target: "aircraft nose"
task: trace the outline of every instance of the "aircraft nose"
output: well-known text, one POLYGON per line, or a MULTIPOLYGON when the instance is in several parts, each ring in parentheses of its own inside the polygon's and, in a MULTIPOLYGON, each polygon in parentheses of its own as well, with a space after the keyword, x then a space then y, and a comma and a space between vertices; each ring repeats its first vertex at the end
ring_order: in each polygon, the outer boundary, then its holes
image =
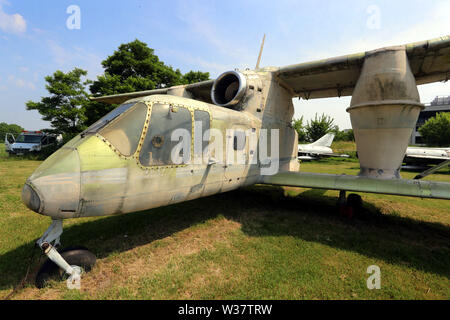
POLYGON ((22 200, 25 205, 31 210, 38 213, 40 208, 40 204, 41 204, 40 198, 36 191, 27 183, 23 186, 22 193, 22 200))
POLYGON ((28 179, 22 191, 22 200, 28 208, 38 213, 56 218, 70 218, 77 214, 80 201, 80 162, 78 153, 76 149, 63 147, 48 158, 42 163, 28 179))

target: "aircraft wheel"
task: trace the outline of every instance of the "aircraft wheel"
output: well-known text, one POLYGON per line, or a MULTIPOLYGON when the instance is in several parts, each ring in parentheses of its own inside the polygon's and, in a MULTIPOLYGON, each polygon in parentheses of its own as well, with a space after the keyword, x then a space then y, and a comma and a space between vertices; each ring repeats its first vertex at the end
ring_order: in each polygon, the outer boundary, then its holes
POLYGON ((353 213, 356 214, 361 212, 363 203, 361 196, 357 194, 349 194, 347 198, 347 206, 351 207, 353 209, 353 213))
MULTIPOLYGON (((78 266, 82 268, 83 272, 89 272, 95 264, 96 260, 96 256, 86 248, 81 246, 72 246, 63 249, 59 251, 64 260, 70 265, 74 265, 78 266)), ((36 287, 40 289, 46 286, 49 281, 57 276, 62 279, 64 275, 64 271, 59 268, 56 264, 49 259, 47 259, 41 267, 37 274, 35 282, 36 287)))

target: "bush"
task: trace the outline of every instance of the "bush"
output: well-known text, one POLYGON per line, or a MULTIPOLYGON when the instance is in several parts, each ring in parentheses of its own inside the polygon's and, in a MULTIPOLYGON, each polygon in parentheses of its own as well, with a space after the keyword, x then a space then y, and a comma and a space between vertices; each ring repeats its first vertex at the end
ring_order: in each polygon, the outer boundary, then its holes
POLYGON ((334 131, 335 135, 335 141, 355 141, 354 136, 353 130, 351 129, 344 131, 339 131, 338 126, 337 129, 334 131))
POLYGON ((298 137, 298 141, 301 142, 305 142, 306 140, 306 135, 305 128, 303 125, 303 116, 299 119, 293 119, 292 125, 295 130, 297 131, 298 137))
POLYGON ((429 119, 419 128, 419 132, 421 135, 425 143, 430 146, 440 146, 445 147, 450 146, 450 112, 445 112, 443 113, 438 113, 436 116, 429 119))

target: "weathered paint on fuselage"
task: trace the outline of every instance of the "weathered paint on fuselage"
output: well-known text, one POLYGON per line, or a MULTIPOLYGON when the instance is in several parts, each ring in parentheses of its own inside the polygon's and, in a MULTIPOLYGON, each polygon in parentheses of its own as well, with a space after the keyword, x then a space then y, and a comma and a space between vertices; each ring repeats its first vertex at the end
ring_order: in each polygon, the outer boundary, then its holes
MULTIPOLYGON (((203 162, 197 164, 191 151, 191 160, 188 164, 145 167, 139 161, 139 157, 150 120, 152 105, 158 103, 187 108, 190 112, 193 120, 195 110, 207 111, 210 115, 210 127, 221 132, 225 138, 229 129, 237 128, 250 131, 258 137, 261 129, 279 129, 279 171, 298 170, 297 151, 297 135, 291 124, 293 113, 292 99, 289 92, 271 78, 271 73, 246 71, 250 89, 247 94, 241 111, 220 107, 192 99, 181 90, 173 92, 178 95, 156 95, 130 100, 132 102, 143 102, 148 106, 147 117, 136 152, 130 156, 124 156, 106 139, 98 133, 75 137, 44 162, 26 182, 36 192, 40 200, 39 208, 34 210, 42 214, 57 218, 66 218, 109 215, 139 211, 189 200, 231 190, 256 183, 261 180, 261 164, 258 160, 252 164, 252 158, 257 156, 258 147, 251 146, 248 138, 243 152, 244 163, 227 164, 220 158, 218 163, 210 164, 203 162)), ((192 135, 195 129, 192 120, 192 135)))

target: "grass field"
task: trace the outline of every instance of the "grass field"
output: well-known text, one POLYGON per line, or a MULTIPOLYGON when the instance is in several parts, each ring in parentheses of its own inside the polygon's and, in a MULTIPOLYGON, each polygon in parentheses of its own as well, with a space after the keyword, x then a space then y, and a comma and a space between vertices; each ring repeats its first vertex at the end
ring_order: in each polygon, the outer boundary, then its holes
MULTIPOLYGON (((297 188, 254 186, 248 188, 184 203, 137 213, 101 218, 87 218, 66 221, 62 239, 63 245, 85 245, 98 256, 96 267, 82 278, 81 290, 68 290, 63 281, 55 281, 47 288, 38 291, 33 284, 34 275, 39 265, 35 260, 26 288, 15 295, 14 299, 450 299, 450 201, 367 194, 363 194, 365 212, 363 216, 351 221, 340 218, 335 208, 338 192, 297 188), (381 267, 381 290, 367 290, 367 268, 370 264, 381 267)), ((43 234, 52 220, 29 211, 20 200, 21 189, 26 179, 41 162, 6 158, 0 143, 0 297, 6 296, 24 276, 34 241, 43 234)), ((357 174, 359 162, 352 160, 329 160, 301 164, 302 171, 357 174)), ((450 181, 450 170, 446 168, 428 179, 450 181)), ((403 173, 403 178, 412 178, 416 173, 403 173)), ((354 145, 341 145, 342 150, 350 150, 354 145)))

